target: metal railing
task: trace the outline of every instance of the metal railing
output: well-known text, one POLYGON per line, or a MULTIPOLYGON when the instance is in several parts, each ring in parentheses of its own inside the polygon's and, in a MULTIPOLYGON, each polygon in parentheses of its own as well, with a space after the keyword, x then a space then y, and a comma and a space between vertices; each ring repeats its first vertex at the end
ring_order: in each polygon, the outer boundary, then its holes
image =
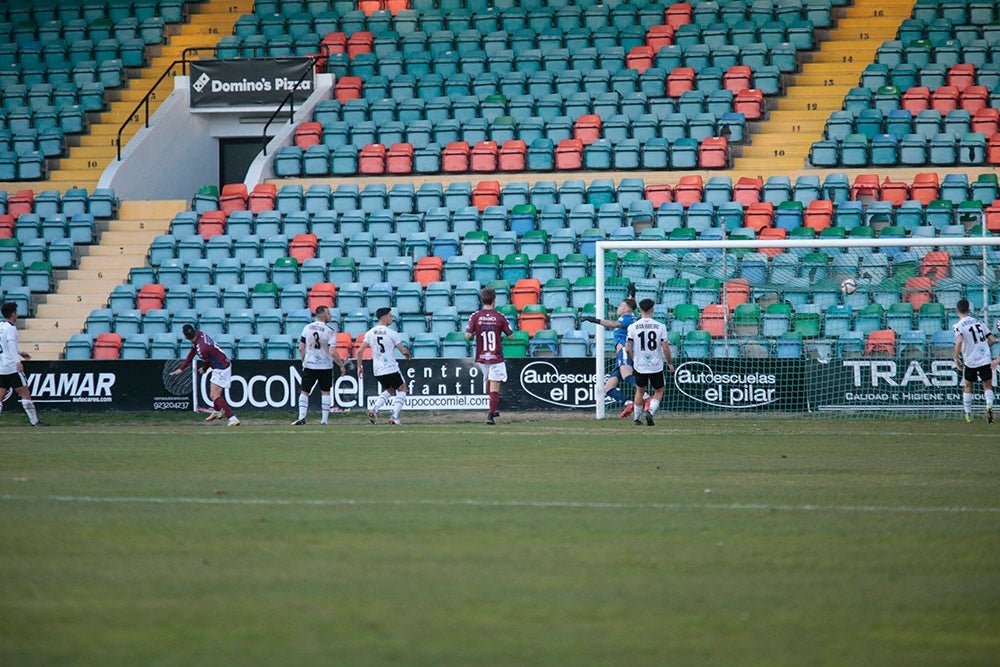
MULTIPOLYGON (((317 63, 328 58, 328 53, 310 56, 300 56, 311 60, 311 67, 303 71, 293 87, 270 116, 264 126, 261 137, 263 154, 267 156, 267 145, 268 143, 267 132, 270 126, 287 103, 289 106, 289 122, 294 122, 294 96, 297 91, 299 86, 305 79, 307 75, 315 73, 317 63)), ((325 44, 320 46, 325 48, 325 44)))

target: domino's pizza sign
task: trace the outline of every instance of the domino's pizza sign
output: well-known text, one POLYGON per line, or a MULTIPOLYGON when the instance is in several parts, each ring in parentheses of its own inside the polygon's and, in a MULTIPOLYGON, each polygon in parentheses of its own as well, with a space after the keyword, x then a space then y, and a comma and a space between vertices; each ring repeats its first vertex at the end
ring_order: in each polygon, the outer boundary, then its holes
POLYGON ((280 104, 291 92, 295 103, 303 102, 314 91, 314 82, 312 60, 305 58, 244 59, 206 59, 190 63, 190 104, 191 108, 250 106, 265 106, 272 108, 280 104))

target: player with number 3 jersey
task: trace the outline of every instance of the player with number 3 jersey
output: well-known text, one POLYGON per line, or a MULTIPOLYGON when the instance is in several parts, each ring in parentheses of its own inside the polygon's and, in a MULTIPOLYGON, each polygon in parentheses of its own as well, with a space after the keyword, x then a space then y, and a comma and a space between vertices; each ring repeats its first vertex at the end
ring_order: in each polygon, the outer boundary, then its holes
POLYGON ((495 418, 499 412, 499 391, 501 386, 507 379, 507 372, 502 350, 501 335, 511 335, 513 331, 506 317, 495 309, 496 292, 494 288, 482 288, 480 296, 483 308, 471 315, 465 335, 467 339, 474 340, 476 348, 475 360, 484 376, 489 397, 489 411, 486 424, 495 425, 495 418))

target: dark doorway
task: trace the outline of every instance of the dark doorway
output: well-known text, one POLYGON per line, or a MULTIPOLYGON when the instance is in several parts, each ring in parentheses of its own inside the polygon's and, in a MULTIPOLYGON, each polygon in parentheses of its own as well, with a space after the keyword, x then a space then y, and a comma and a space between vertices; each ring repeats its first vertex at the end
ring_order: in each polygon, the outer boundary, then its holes
POLYGON ((249 166, 262 149, 263 144, 260 137, 254 138, 219 138, 219 179, 220 186, 226 184, 243 183, 249 166))

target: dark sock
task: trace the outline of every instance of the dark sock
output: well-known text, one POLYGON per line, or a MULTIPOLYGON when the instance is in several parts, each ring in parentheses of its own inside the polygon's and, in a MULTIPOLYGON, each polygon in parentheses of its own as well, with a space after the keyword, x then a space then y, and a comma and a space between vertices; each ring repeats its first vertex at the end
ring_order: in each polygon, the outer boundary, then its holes
POLYGON ((233 416, 233 412, 223 396, 220 396, 214 400, 213 404, 216 410, 223 412, 226 417, 228 418, 233 416))
POLYGON ((498 412, 499 398, 499 392, 489 392, 490 406, 490 412, 494 413, 498 412))

